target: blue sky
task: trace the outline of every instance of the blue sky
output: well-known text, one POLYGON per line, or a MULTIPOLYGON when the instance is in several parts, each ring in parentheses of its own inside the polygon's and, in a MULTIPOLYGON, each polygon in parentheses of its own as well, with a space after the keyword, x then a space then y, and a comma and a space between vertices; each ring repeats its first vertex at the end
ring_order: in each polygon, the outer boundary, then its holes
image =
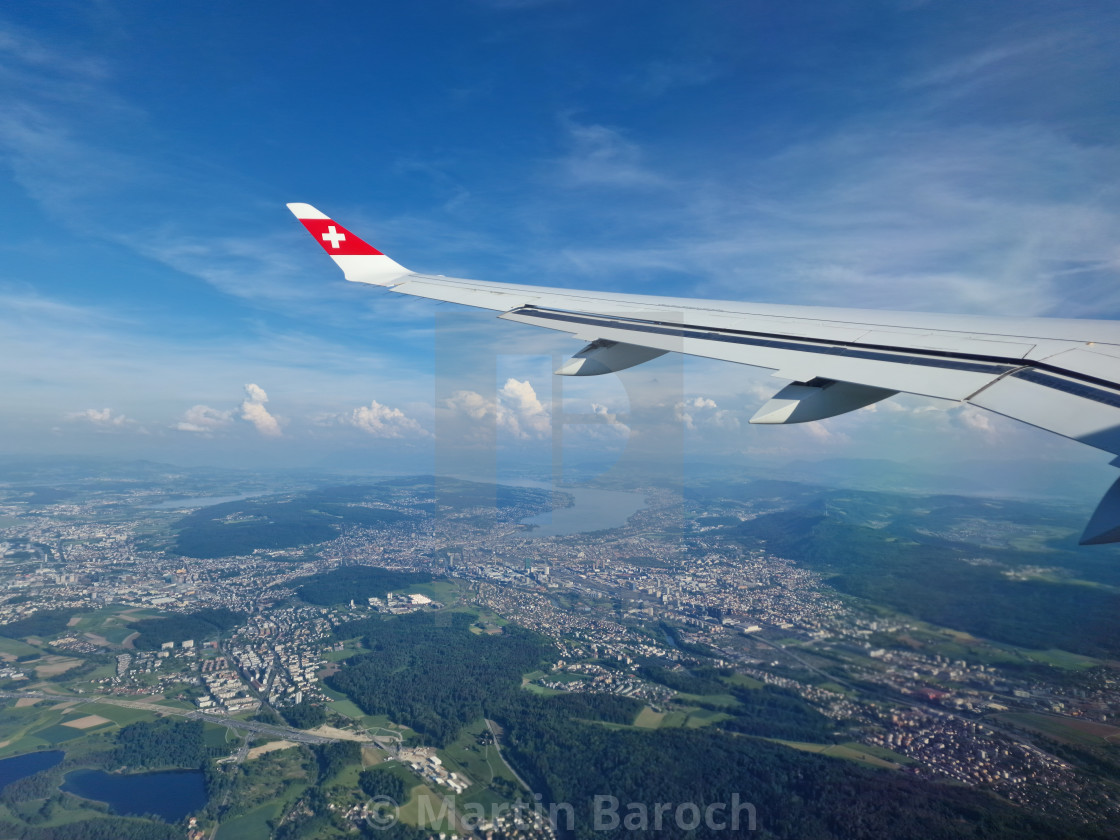
POLYGON ((561 401, 548 370, 579 346, 564 336, 493 322, 492 316, 347 285, 283 207, 290 200, 316 204, 411 269, 492 280, 750 300, 977 313, 1112 318, 1120 317, 1120 9, 1112 2, 542 2, 503 0, 387 4, 306 2, 153 4, 104 1, 18 4, 0 12, 0 189, 6 212, 0 243, 0 449, 13 453, 86 453, 158 458, 182 463, 423 465, 480 447, 550 458, 555 411, 612 418, 614 425, 566 425, 564 450, 571 458, 680 445, 686 457, 722 461, 819 457, 998 458, 1071 463, 1106 481, 1103 454, 973 410, 906 397, 825 423, 796 428, 750 428, 745 421, 779 384, 764 371, 705 362, 659 360, 618 378, 565 383, 561 401))

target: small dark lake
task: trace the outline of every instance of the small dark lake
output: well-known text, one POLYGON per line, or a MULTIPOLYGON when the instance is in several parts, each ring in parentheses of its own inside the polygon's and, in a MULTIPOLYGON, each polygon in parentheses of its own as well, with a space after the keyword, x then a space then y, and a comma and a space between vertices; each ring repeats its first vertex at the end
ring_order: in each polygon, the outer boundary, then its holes
POLYGON ((0 789, 13 782, 54 766, 60 763, 65 755, 61 749, 29 753, 0 760, 0 789))
POLYGON ((61 789, 84 798, 106 802, 115 813, 123 815, 138 815, 153 814, 168 822, 176 822, 199 810, 206 804, 207 798, 202 771, 195 770, 126 774, 112 774, 99 770, 82 769, 66 773, 61 789))

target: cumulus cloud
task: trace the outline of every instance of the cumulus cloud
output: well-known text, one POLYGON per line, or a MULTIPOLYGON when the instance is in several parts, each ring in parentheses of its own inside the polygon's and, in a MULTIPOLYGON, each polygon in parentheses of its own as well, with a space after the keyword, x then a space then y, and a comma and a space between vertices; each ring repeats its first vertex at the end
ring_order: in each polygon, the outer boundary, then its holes
POLYGON ((196 405, 184 412, 183 418, 174 426, 175 430, 203 434, 210 434, 232 422, 232 411, 221 411, 202 404, 196 405))
POLYGON ((387 407, 372 399, 370 406, 362 406, 343 416, 343 421, 377 438, 402 438, 414 436, 425 437, 431 435, 416 420, 407 416, 400 409, 387 407))
POLYGON ((627 439, 632 433, 630 426, 620 420, 618 412, 600 402, 592 402, 577 405, 565 411, 565 436, 574 435, 601 442, 616 442, 622 439, 627 439))
POLYGON ((509 378, 498 392, 496 399, 491 400, 474 391, 457 391, 444 402, 444 409, 474 424, 493 423, 499 435, 507 436, 519 440, 540 439, 548 437, 551 432, 551 414, 540 401, 529 381, 509 378))
POLYGON ((82 411, 67 414, 66 419, 79 422, 83 421, 88 422, 99 428, 119 428, 131 425, 135 425, 135 421, 122 414, 114 414, 110 408, 98 409, 89 408, 82 411))
POLYGON ((700 425, 712 426, 727 430, 734 430, 740 428, 739 420, 733 412, 723 409, 719 409, 718 405, 713 399, 702 397, 697 397, 677 402, 674 407, 674 418, 690 431, 696 431, 700 425))
POLYGON ((520 437, 546 437, 551 431, 551 416, 540 401, 529 381, 525 381, 509 378, 500 390, 498 395, 501 420, 505 428, 520 437))
POLYGON ((271 415, 265 407, 268 400, 267 394, 260 386, 251 383, 245 385, 246 398, 241 405, 241 418, 253 424, 262 435, 273 437, 282 436, 280 425, 276 418, 271 415))
POLYGON ((818 420, 806 423, 801 424, 810 437, 818 441, 827 443, 831 445, 846 444, 851 443, 851 438, 845 433, 834 430, 818 420))
POLYGON ((953 423, 967 429, 987 435, 992 435, 996 432, 993 422, 994 415, 982 409, 969 405, 965 405, 958 409, 954 409, 951 413, 953 423))

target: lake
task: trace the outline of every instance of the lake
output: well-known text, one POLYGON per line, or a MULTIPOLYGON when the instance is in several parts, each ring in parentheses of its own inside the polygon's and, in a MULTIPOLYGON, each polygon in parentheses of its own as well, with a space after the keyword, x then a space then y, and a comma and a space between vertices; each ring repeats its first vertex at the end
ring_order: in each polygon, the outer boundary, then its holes
POLYGON ((200 508, 274 494, 269 492, 224 496, 202 497, 189 497, 172 499, 143 506, 146 510, 175 510, 200 508))
POLYGON ((64 752, 60 750, 47 750, 20 755, 0 760, 0 789, 13 782, 50 768, 60 763, 64 756, 64 752))
MULTIPOLYGON (((574 506, 560 509, 523 519, 522 524, 538 526, 526 535, 532 537, 543 537, 560 536, 615 528, 625 524, 628 518, 647 505, 645 494, 620 491, 562 486, 554 489, 573 496, 574 506)), ((539 485, 544 489, 553 489, 546 485, 539 485)))
POLYGON ((123 774, 112 774, 99 770, 82 769, 66 773, 61 789, 80 797, 107 803, 114 813, 122 815, 154 815, 170 823, 177 822, 204 807, 207 801, 203 772, 197 770, 123 774))

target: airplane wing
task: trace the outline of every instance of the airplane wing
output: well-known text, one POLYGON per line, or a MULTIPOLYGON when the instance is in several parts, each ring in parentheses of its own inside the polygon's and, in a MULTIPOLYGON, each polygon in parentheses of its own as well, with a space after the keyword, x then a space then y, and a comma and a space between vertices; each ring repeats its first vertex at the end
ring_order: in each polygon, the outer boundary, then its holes
MULTIPOLYGON (((497 311, 499 318, 566 332, 587 343, 557 374, 583 376, 619 371, 672 351, 766 368, 789 382, 752 417, 751 423, 782 424, 819 420, 860 408, 901 392, 967 402, 1120 456, 1120 322, 1101 320, 984 317, 736 302, 609 293, 468 280, 411 272, 308 204, 294 203, 287 206, 342 270, 347 280, 385 287, 394 292, 497 311)), ((1082 544, 1120 543, 1120 478, 1103 498, 1082 538, 1082 544)))

